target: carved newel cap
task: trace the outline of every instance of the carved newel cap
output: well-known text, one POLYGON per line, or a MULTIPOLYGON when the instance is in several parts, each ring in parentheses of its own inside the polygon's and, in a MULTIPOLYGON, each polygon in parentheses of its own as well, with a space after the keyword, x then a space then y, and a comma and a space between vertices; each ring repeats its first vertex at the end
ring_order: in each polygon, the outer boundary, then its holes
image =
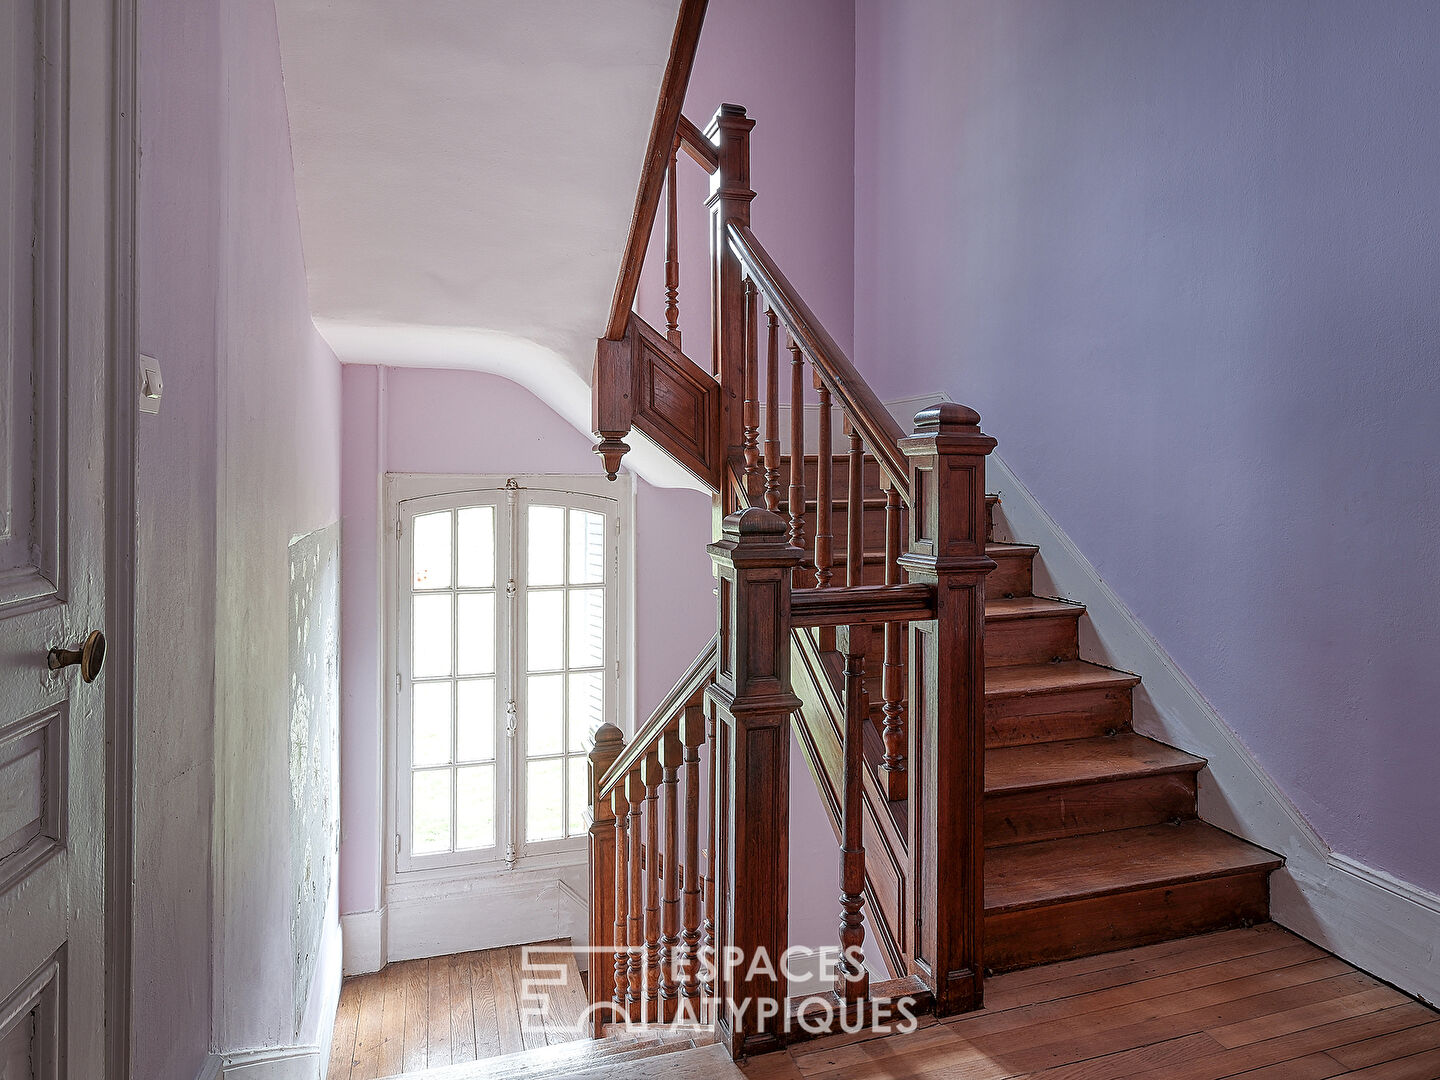
POLYGON ((721 539, 709 546, 708 550, 714 560, 733 565, 796 565, 802 557, 802 552, 788 543, 788 521, 779 515, 760 507, 750 507, 724 518, 721 539))
POLYGON ((917 413, 915 417, 915 434, 924 434, 953 430, 957 428, 978 428, 981 416, 973 409, 958 402, 941 402, 917 413))
POLYGON ((943 455, 966 454, 988 454, 997 443, 979 428, 980 416, 974 409, 957 402, 942 402, 916 413, 914 432, 898 442, 900 450, 910 457, 930 455, 937 452, 943 455))
POLYGON ((592 747, 592 757, 596 755, 617 757, 624 747, 624 735, 621 729, 612 723, 605 723, 598 728, 593 736, 592 747))

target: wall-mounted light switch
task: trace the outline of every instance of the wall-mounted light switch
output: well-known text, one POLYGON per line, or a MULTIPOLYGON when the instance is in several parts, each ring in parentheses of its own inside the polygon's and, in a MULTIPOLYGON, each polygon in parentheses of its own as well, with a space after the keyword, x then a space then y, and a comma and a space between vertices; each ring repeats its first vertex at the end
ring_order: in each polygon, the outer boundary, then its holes
POLYGON ((158 359, 141 354, 139 376, 140 412, 158 414, 163 393, 163 380, 158 359))

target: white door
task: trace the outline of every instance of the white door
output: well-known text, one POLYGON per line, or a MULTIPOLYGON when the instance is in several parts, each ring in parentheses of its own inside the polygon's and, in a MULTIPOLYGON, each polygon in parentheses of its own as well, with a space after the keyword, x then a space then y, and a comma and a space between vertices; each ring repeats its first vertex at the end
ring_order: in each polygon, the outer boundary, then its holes
MULTIPOLYGON (((392 476, 396 579, 394 656, 397 703, 393 762, 396 815, 395 877, 459 877, 553 868, 585 859, 588 749, 599 724, 619 721, 624 681, 620 653, 623 616, 621 524, 625 488, 588 478, 529 477, 493 480, 392 476)), ((554 936, 538 925, 526 940, 554 936)))
MULTIPOLYGON (((111 265, 110 208, 114 4, 101 0, 8 0, 0 6, 0 1076, 10 1079, 104 1076, 104 983, 105 747, 103 681, 84 683, 75 664, 50 671, 46 654, 53 648, 73 649, 103 623, 105 594, 105 397, 111 265)), ((86 657, 89 675, 98 661, 96 639, 86 657)))

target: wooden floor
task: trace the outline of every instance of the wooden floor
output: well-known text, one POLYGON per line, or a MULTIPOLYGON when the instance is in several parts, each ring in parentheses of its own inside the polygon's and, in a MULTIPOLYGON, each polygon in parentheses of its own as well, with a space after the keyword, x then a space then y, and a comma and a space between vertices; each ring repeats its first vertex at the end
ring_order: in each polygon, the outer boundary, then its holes
POLYGON ((931 1021, 912 1034, 883 1037, 836 1036, 744 1064, 751 1080, 960 1078, 967 1080, 1118 1080, 1129 1077, 1169 1080, 1322 1080, 1336 1076, 1368 1080, 1440 1080, 1440 1014, 1271 923, 1024 970, 986 980, 986 1010, 941 1023, 931 1021))
POLYGON ((370 1080, 524 1051, 581 1038, 577 1026, 587 999, 567 939, 538 946, 524 946, 391 963, 378 973, 347 978, 343 983, 328 1074, 329 1080, 370 1080), (550 1010, 542 1017, 535 1014, 541 1000, 523 994, 538 991, 541 979, 550 1010), (523 970, 522 950, 530 950, 530 964, 546 964, 546 970, 523 970))
MULTIPOLYGON (((1271 923, 1033 968, 986 979, 986 1009, 939 1023, 926 1017, 911 1035, 837 1035, 743 1063, 748 1080, 1118 1080, 1129 1077, 1162 1080, 1325 1080, 1336 1076, 1368 1080, 1440 1080, 1440 1014, 1271 923)), ((517 950, 496 950, 390 965, 382 973, 345 980, 329 1077, 362 1080, 545 1046, 576 1037, 562 1026, 584 1006, 576 972, 574 996, 556 995, 555 1022, 521 1031, 517 950)), ((624 1049, 594 1044, 593 1080, 735 1077, 729 1061, 687 1054, 632 1061, 598 1056, 624 1049)), ((475 1068, 474 1080, 544 1076, 551 1070, 539 1061, 475 1068)), ((552 1071, 590 1079, 584 1056, 552 1071)))

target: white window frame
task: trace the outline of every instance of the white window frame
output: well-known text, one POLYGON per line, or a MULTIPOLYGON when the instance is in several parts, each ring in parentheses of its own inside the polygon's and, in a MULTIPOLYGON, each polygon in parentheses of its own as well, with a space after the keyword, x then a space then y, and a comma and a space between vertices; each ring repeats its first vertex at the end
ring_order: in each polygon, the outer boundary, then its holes
POLYGON ((489 503, 497 505, 496 586, 497 609, 511 603, 517 641, 525 632, 523 602, 526 551, 518 541, 524 508, 531 503, 604 511, 615 523, 613 572, 607 575, 606 721, 631 732, 634 671, 633 654, 634 493, 629 477, 623 474, 614 482, 592 475, 449 475, 390 473, 385 476, 382 630, 385 657, 387 834, 391 837, 386 876, 389 885, 407 881, 446 880, 514 870, 568 866, 587 857, 585 835, 549 841, 522 841, 516 813, 525 805, 524 731, 507 738, 506 698, 512 695, 522 716, 525 674, 498 617, 496 640, 497 709, 496 716, 496 844, 493 848, 425 855, 411 854, 409 685, 410 649, 410 557, 408 535, 402 527, 418 513, 489 503), (518 587, 507 597, 511 569, 518 587))

